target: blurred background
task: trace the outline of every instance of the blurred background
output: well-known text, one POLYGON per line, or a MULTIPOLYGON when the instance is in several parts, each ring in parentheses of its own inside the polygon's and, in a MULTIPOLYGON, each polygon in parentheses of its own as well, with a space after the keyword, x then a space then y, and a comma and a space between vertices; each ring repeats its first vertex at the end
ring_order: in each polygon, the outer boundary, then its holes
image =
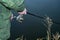
MULTIPOLYGON (((22 35, 24 35, 27 39, 28 40, 32 40, 39 37, 45 37, 46 35, 46 28, 43 24, 41 20, 41 19, 38 18, 27 14, 28 15, 24 15, 24 21, 21 23, 20 23, 14 19, 11 21, 11 38, 9 39, 14 40, 18 37, 22 35)), ((53 19, 54 21, 59 22, 60 22, 60 0, 25 0, 25 5, 28 11, 29 12, 33 14, 35 14, 39 16, 43 16, 47 15, 53 19)), ((60 25, 54 24, 53 24, 51 28, 51 31, 53 34, 57 32, 60 32, 60 25)), ((13 9, 12 11, 16 17, 18 15, 17 12, 16 13, 13 9)))

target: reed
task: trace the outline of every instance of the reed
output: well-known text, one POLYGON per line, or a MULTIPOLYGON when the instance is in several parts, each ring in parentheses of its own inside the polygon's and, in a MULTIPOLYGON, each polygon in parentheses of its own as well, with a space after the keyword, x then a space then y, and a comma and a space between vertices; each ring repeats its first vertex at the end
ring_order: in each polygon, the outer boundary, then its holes
POLYGON ((45 16, 43 20, 43 23, 44 25, 47 29, 47 40, 51 40, 51 28, 53 24, 53 23, 52 19, 48 16, 45 16))

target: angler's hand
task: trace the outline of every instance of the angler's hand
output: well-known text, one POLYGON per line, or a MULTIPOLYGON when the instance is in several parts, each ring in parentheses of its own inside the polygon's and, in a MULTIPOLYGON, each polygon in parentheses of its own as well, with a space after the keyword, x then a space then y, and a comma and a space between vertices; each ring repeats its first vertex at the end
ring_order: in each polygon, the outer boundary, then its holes
POLYGON ((18 12, 19 16, 18 15, 17 19, 21 24, 24 19, 23 16, 24 15, 28 14, 27 13, 26 7, 22 12, 18 12))
MULTIPOLYGON (((26 15, 27 13, 26 7, 22 12, 18 12, 19 15, 26 15)), ((10 17, 10 21, 11 20, 14 18, 13 13, 10 17)))
POLYGON ((18 12, 18 14, 22 15, 26 15, 27 13, 26 7, 22 12, 18 12))

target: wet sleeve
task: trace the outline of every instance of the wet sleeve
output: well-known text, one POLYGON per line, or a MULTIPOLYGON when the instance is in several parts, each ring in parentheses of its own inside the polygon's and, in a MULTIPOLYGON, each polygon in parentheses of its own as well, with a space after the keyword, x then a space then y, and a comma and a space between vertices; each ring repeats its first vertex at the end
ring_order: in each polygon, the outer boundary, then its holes
POLYGON ((1 2, 7 7, 8 7, 17 11, 23 11, 25 7, 24 4, 24 0, 0 0, 0 2, 1 2))

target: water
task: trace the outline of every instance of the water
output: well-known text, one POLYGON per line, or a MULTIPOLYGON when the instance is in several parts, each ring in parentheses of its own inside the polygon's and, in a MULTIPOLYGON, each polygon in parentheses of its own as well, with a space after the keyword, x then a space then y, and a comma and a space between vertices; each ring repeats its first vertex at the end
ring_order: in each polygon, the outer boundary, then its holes
MULTIPOLYGON (((21 24, 15 20, 12 21, 11 32, 11 39, 13 40, 19 36, 24 35, 25 35, 26 38, 27 36, 27 40, 32 40, 34 38, 41 37, 45 37, 46 35, 46 29, 44 25, 42 23, 40 19, 27 14, 28 15, 24 15, 24 20, 22 24, 21 24)), ((60 22, 60 0, 26 0, 25 2, 27 10, 28 10, 28 12, 41 16, 47 15, 57 22, 60 22)), ((54 23, 52 27, 51 30, 52 28, 52 33, 59 32, 60 32, 60 25, 55 24, 54 23)))

